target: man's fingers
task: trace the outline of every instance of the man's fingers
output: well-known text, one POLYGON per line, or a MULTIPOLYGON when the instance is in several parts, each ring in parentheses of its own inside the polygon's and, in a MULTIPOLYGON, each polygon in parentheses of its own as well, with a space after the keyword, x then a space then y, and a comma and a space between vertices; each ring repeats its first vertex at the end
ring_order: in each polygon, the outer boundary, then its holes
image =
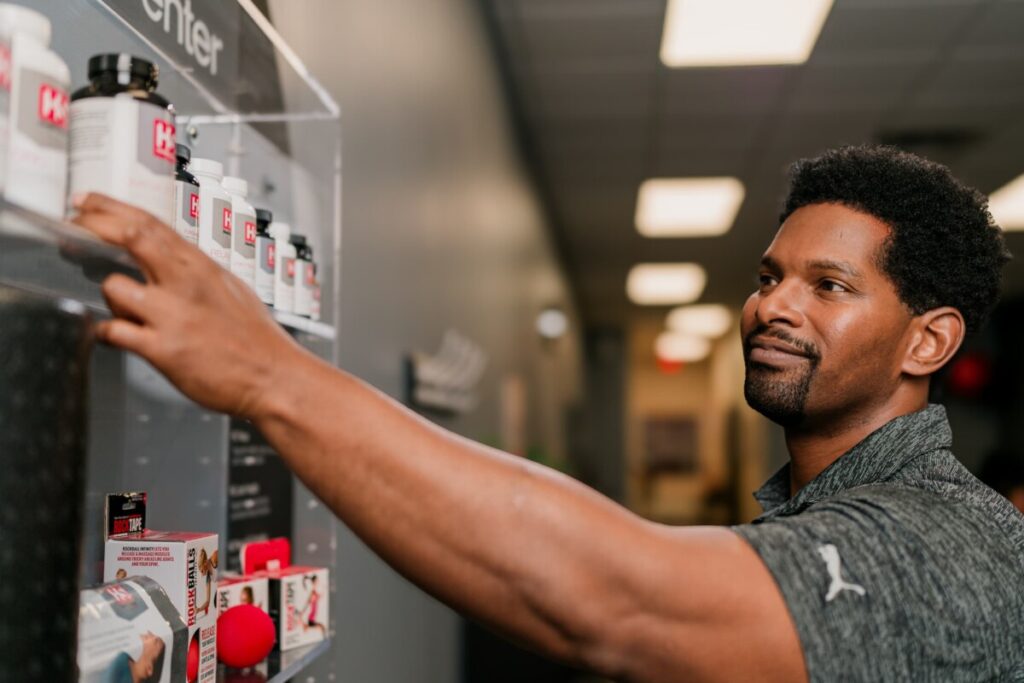
POLYGON ((140 211, 135 214, 113 214, 97 211, 92 211, 78 215, 73 222, 93 233, 105 241, 123 247, 133 256, 149 280, 159 281, 167 270, 165 261, 175 246, 165 231, 164 226, 147 214, 140 211))
POLYGON ((112 319, 98 322, 96 326, 96 337, 107 344, 138 354, 146 360, 152 361, 151 354, 154 348, 155 340, 155 333, 143 326, 123 319, 112 319))
POLYGON ((97 212, 106 213, 128 217, 134 214, 144 214, 145 212, 138 208, 103 194, 97 193, 85 193, 71 196, 71 206, 81 213, 97 212))
POLYGON ((115 315, 137 321, 146 322, 159 318, 162 314, 162 300, 161 292, 124 275, 116 274, 110 276, 103 282, 102 289, 103 294, 110 308, 115 315))

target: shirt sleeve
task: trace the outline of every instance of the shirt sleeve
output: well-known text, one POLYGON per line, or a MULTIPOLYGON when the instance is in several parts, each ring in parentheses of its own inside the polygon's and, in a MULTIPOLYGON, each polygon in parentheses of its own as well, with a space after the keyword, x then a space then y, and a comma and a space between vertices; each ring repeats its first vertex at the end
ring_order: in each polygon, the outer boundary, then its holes
POLYGON ((923 491, 866 489, 814 504, 799 514, 733 528, 755 549, 779 585, 798 632, 810 681, 1004 680, 1010 648, 1020 647, 1005 635, 1020 629, 999 624, 1007 610, 1008 588, 1021 580, 999 553, 978 552, 978 544, 998 532, 984 519, 923 491))

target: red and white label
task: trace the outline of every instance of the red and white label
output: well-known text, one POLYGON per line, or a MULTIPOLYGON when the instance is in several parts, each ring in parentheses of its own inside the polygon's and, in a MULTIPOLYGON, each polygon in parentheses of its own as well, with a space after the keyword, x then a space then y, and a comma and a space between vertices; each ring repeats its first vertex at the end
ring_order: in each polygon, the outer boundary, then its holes
POLYGON ((199 196, 197 193, 190 193, 190 215, 192 219, 197 219, 199 214, 199 203, 200 205, 199 196))
POLYGON ((244 240, 246 245, 255 245, 257 232, 257 228, 255 223, 248 221, 244 222, 244 240))
POLYGON ((288 278, 294 278, 295 272, 295 259, 286 259, 286 270, 288 278))
POLYGON ((10 91, 11 87, 11 58, 9 45, 4 44, 0 44, 0 88, 10 91))
POLYGON ((232 212, 230 208, 225 208, 222 212, 222 231, 226 234, 231 234, 232 230, 232 212))
POLYGON ((153 154, 157 157, 175 163, 175 141, 176 131, 175 127, 172 123, 155 118, 153 129, 153 154))
POLYGON ((66 129, 68 125, 69 99, 68 94, 62 90, 48 84, 42 84, 38 94, 38 115, 41 120, 59 128, 66 129))
POLYGON ((133 594, 121 586, 114 585, 104 587, 104 591, 117 603, 122 605, 132 603, 134 599, 133 594))
POLYGON ((267 259, 268 265, 272 270, 275 266, 276 248, 276 244, 272 242, 268 245, 267 252, 267 259))
POLYGON ((307 265, 305 269, 305 276, 306 284, 311 287, 315 284, 315 268, 311 265, 307 265))

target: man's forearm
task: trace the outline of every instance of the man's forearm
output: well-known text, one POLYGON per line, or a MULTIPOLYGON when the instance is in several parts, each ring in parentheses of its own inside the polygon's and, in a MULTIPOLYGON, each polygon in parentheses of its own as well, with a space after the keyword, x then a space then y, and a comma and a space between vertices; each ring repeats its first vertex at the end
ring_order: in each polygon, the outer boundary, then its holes
POLYGON ((605 609, 622 551, 641 539, 644 522, 569 478, 519 458, 490 449, 441 430, 365 384, 318 361, 302 355, 277 387, 265 413, 256 417, 257 425, 297 474, 358 535, 405 576, 453 606, 552 655, 579 661, 599 637, 607 615, 596 613, 605 609))

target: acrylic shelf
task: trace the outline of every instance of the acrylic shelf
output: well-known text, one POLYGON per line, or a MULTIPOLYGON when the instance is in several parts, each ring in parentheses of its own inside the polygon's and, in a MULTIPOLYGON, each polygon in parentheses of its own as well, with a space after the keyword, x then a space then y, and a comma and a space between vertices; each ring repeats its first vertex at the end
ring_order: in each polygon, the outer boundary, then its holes
MULTIPOLYGON (((102 242, 73 224, 47 217, 0 198, 0 284, 6 285, 52 298, 73 300, 83 304, 99 317, 109 317, 110 313, 102 296, 100 285, 106 276, 119 272, 142 278, 129 254, 121 249, 102 242)), ((286 328, 327 341, 334 341, 336 334, 333 326, 295 315, 274 311, 274 318, 286 328)))
POLYGON ((267 683, 284 683, 298 675, 318 658, 330 649, 331 641, 328 639, 312 645, 283 652, 273 651, 264 662, 255 667, 238 670, 219 666, 217 678, 218 683, 250 683, 256 680, 267 683))

